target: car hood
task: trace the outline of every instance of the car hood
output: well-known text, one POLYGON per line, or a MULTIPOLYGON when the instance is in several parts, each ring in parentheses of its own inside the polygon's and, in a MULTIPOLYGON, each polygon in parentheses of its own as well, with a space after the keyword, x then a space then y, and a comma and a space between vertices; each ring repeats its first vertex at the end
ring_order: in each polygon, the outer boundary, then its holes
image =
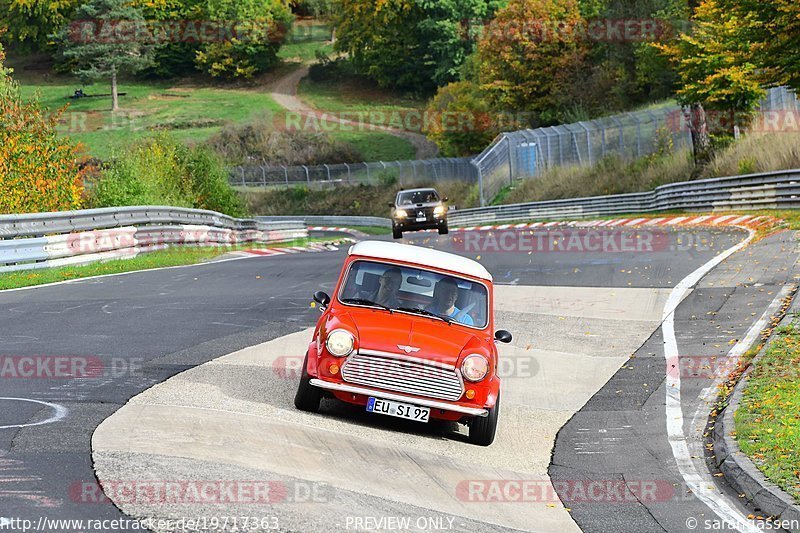
POLYGON ((434 202, 425 203, 417 204, 407 204, 395 206, 398 208, 403 209, 424 209, 433 208, 443 204, 439 201, 434 202))
POLYGON ((358 336, 359 349, 364 349, 395 353, 436 361, 448 365, 456 366, 460 355, 467 346, 480 344, 478 337, 473 333, 458 325, 449 325, 442 321, 394 311, 390 316, 386 311, 370 309, 348 309, 346 321, 355 326, 358 336), (412 347, 408 352, 402 347, 412 347))

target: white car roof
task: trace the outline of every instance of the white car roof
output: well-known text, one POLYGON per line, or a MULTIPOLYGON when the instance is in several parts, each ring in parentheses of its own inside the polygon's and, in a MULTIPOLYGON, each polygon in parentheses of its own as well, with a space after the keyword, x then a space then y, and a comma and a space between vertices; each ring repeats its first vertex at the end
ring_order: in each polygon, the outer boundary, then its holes
POLYGON ((492 277, 486 268, 476 261, 457 255, 428 248, 384 241, 362 241, 350 247, 348 254, 382 259, 395 260, 448 270, 453 272, 491 281, 492 277))

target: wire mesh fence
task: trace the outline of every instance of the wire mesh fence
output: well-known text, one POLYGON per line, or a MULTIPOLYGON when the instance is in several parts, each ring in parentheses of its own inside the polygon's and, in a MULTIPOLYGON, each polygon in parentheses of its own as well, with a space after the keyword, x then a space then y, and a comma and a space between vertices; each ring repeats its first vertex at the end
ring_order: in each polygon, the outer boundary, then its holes
MULTIPOLYGON (((253 164, 231 168, 230 182, 235 186, 265 187, 305 185, 309 187, 333 187, 341 185, 396 183, 401 186, 450 181, 478 183, 482 207, 506 186, 513 185, 515 180, 535 178, 551 168, 572 165, 592 165, 611 155, 625 159, 635 159, 661 151, 678 151, 691 145, 691 135, 684 111, 676 105, 665 106, 569 124, 502 133, 480 154, 471 158, 451 158, 306 166, 274 166, 253 164)), ((795 94, 785 87, 771 88, 760 105, 761 110, 798 112, 800 105, 795 94)))
MULTIPOLYGON (((559 166, 572 165, 591 165, 610 155, 632 159, 652 154, 662 149, 678 150, 691 144, 691 135, 684 112, 680 107, 675 105, 621 114, 578 123, 504 133, 498 136, 493 143, 473 160, 478 172, 480 187, 481 206, 491 199, 504 187, 513 184, 516 179, 535 178, 548 169, 559 166)), ((796 95, 787 88, 780 87, 769 90, 760 105, 761 110, 781 110, 796 111, 800 108, 796 95)), ((712 117, 717 120, 726 117, 712 117)))
POLYGON ((378 185, 386 183, 396 183, 402 186, 425 182, 460 181, 477 183, 477 169, 471 162, 471 158, 437 158, 439 159, 345 164, 336 164, 312 166, 280 166, 256 165, 235 167, 231 170, 230 183, 235 186, 256 187, 289 187, 299 185, 305 185, 309 187, 331 187, 361 184, 378 185))

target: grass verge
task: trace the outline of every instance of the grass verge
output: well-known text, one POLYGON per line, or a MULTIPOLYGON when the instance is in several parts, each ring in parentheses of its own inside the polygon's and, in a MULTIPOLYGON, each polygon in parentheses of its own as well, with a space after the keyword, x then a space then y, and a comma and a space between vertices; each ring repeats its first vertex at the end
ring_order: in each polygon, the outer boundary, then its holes
MULTIPOLYGON (((198 247, 176 247, 144 254, 131 259, 120 259, 86 265, 59 267, 4 273, 0 274, 0 290, 40 285, 68 280, 159 268, 196 264, 213 259, 227 252, 240 250, 266 248, 266 245, 249 245, 198 247)), ((301 246, 314 242, 327 242, 330 238, 308 238, 270 245, 269 248, 280 247, 301 246)))
POLYGON ((797 452, 800 448, 800 338, 800 328, 793 325, 776 331, 776 336, 757 363, 750 375, 741 403, 735 415, 736 438, 741 449, 771 481, 800 501, 800 456, 797 452))

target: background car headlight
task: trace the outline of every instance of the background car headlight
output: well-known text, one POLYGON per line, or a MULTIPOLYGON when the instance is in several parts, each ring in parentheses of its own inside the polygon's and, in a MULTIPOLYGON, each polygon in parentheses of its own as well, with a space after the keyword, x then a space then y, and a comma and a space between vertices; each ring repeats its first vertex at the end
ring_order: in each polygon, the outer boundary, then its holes
POLYGON ((474 354, 466 357, 463 362, 461 367, 464 378, 473 382, 477 382, 485 378, 489 370, 489 362, 483 355, 474 354))
POLYGON ((395 216, 398 218, 403 218, 407 217, 407 213, 405 210, 401 209, 397 209, 396 211, 395 209, 395 216))
POLYGON ((326 347, 329 353, 338 357, 344 357, 348 355, 353 351, 354 343, 354 336, 347 331, 340 329, 338 329, 331 332, 326 339, 326 347))
POLYGON ((447 211, 447 209, 442 205, 435 207, 434 214, 437 216, 443 216, 447 211))

